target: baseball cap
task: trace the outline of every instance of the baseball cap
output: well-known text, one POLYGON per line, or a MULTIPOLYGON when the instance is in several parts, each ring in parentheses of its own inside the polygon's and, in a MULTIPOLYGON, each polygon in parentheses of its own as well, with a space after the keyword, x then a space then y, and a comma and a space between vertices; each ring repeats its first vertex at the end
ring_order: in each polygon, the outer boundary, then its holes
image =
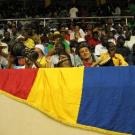
POLYGON ((34 47, 37 48, 39 48, 43 53, 45 56, 45 48, 42 44, 38 44, 34 47))

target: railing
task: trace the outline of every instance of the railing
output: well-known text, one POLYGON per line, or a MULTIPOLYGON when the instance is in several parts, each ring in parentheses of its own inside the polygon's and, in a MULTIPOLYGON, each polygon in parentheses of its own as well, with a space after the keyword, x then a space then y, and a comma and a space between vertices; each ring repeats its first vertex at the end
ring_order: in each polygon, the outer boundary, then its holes
POLYGON ((43 21, 43 26, 45 27, 47 23, 47 21, 53 20, 51 21, 55 20, 59 20, 57 21, 62 20, 73 20, 71 21, 76 20, 90 20, 87 22, 85 21, 84 23, 97 23, 97 19, 98 21, 102 19, 106 19, 110 18, 116 20, 125 19, 126 24, 128 24, 128 20, 130 19, 134 19, 134 16, 108 16, 104 17, 80 17, 72 18, 68 17, 56 18, 23 18, 9 19, 0 19, 0 22, 4 22, 11 21, 15 22, 17 25, 18 21, 43 21), (92 21, 93 20, 95 21, 92 21))

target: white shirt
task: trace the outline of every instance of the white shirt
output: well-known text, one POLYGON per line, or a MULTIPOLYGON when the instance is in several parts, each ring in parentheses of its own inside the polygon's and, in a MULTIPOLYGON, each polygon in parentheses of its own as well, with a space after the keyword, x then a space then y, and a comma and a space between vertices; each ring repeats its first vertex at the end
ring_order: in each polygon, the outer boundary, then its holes
POLYGON ((110 38, 109 40, 108 38, 108 42, 112 42, 115 46, 116 44, 116 40, 114 38, 110 38))
POLYGON ((5 43, 0 41, 0 42, 3 46, 7 46, 3 49, 2 48, 2 52, 6 54, 8 54, 8 45, 5 43))
POLYGON ((117 15, 121 15, 121 11, 120 7, 116 7, 115 10, 115 14, 117 15))
POLYGON ((103 53, 105 53, 109 51, 105 48, 107 47, 105 47, 101 44, 97 44, 99 45, 96 45, 94 54, 95 56, 99 56, 103 53))
POLYGON ((53 67, 58 64, 59 60, 59 56, 57 55, 53 55, 51 58, 51 67, 53 67))
MULTIPOLYGON (((77 55, 73 56, 75 55, 71 54, 69 55, 71 60, 72 65, 78 67, 78 66, 82 66, 83 65, 79 56, 77 55)), ((51 58, 51 67, 53 67, 59 63, 59 56, 57 55, 53 55, 51 58)))
POLYGON ((0 56, 0 69, 2 69, 2 67, 7 67, 8 66, 8 62, 7 59, 2 56, 0 56))
POLYGON ((71 8, 69 12, 71 18, 72 17, 74 17, 72 18, 77 17, 77 15, 78 9, 76 7, 72 7, 74 8, 71 8))
POLYGON ((85 34, 86 35, 84 31, 82 30, 84 29, 80 29, 79 31, 81 38, 85 38, 85 34))
POLYGON ((74 32, 75 31, 69 31, 70 36, 70 40, 74 40, 75 39, 74 32))
POLYGON ((4 35, 4 29, 0 29, 0 35, 4 35))
POLYGON ((131 36, 130 40, 129 41, 125 41, 125 42, 124 46, 127 47, 132 51, 133 44, 135 44, 135 36, 131 36))
MULTIPOLYGON (((81 29, 79 30, 80 38, 83 38, 85 41, 85 35, 86 35, 84 31, 82 30, 84 29, 81 29)), ((70 33, 70 40, 74 40, 75 38, 75 32, 74 31, 70 31, 69 35, 70 33)))
POLYGON ((79 56, 75 54, 76 55, 70 54, 71 61, 73 66, 75 67, 79 67, 84 65, 83 64, 80 57, 79 56))

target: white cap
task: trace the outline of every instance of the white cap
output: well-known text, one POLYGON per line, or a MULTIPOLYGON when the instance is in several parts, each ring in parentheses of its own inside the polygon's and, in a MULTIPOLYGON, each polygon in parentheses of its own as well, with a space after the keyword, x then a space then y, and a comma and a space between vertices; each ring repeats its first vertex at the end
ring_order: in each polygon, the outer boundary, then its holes
POLYGON ((83 38, 79 38, 78 40, 78 44, 79 43, 87 41, 83 38))
POLYGON ((112 42, 115 46, 116 45, 116 41, 113 39, 109 39, 108 42, 112 42))
POLYGON ((36 46, 35 44, 35 48, 39 48, 43 53, 45 56, 45 49, 43 45, 41 44, 37 44, 36 46))
POLYGON ((54 34, 55 35, 60 35, 60 32, 59 31, 55 31, 54 34))
POLYGON ((0 47, 5 47, 6 49, 7 45, 7 44, 2 42, 0 42, 0 47))
POLYGON ((17 37, 17 39, 24 38, 24 36, 20 35, 17 37))

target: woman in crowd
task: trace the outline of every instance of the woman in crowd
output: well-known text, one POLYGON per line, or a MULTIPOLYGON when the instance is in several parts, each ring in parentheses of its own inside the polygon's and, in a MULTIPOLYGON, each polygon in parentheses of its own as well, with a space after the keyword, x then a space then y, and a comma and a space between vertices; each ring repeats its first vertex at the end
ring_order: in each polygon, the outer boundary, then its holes
POLYGON ((51 67, 51 63, 49 55, 47 58, 45 55, 45 49, 43 45, 41 44, 37 44, 35 47, 35 52, 37 52, 38 56, 38 58, 36 62, 34 62, 35 66, 38 68, 46 68, 44 67, 48 68, 51 67))

